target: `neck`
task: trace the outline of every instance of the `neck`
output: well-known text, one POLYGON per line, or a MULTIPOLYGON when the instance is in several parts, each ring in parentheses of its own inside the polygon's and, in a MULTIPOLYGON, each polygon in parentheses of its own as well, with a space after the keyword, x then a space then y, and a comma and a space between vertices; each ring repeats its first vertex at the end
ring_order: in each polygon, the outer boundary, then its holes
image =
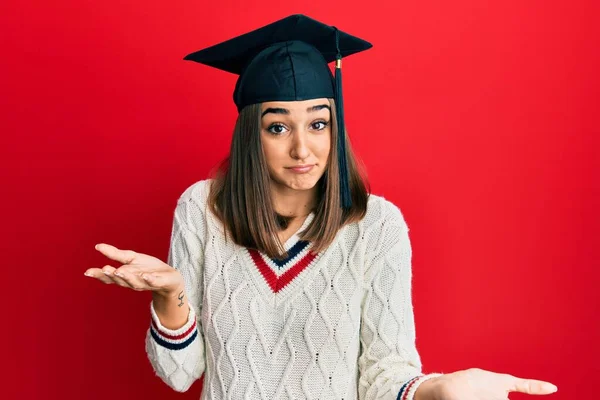
POLYGON ((316 186, 308 190, 295 190, 287 188, 282 188, 275 185, 271 185, 271 196, 273 203, 274 210, 280 215, 287 217, 298 218, 303 218, 310 214, 316 205, 317 191, 317 187, 316 186))

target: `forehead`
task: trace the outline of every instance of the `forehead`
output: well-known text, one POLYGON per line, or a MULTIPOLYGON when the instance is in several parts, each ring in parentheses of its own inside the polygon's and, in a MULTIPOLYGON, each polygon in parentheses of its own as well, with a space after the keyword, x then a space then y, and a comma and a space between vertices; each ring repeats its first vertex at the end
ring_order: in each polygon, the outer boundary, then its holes
POLYGON ((319 99, 315 99, 299 101, 278 101, 266 102, 262 103, 261 107, 261 111, 264 111, 270 108, 280 108, 288 110, 292 113, 305 113, 312 107, 321 105, 325 105, 329 106, 329 100, 326 98, 321 98, 319 99))

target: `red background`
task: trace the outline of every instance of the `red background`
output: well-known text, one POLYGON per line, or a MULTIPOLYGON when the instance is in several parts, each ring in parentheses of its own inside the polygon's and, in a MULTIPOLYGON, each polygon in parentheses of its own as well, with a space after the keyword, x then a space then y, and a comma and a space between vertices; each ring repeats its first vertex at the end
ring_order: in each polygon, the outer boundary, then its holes
POLYGON ((0 397, 68 399, 199 398, 199 381, 186 394, 177 394, 155 377, 143 349, 151 295, 100 284, 82 275, 86 268, 103 265, 106 259, 94 250, 94 243, 105 242, 166 258, 174 203, 185 188, 206 175, 227 153, 236 114, 231 97, 236 76, 183 60, 183 55, 299 11, 371 41, 375 48, 343 61, 347 125, 357 152, 366 165, 374 193, 387 197, 401 208, 411 230, 417 341, 426 372, 447 372, 474 367, 552 381, 560 388, 554 399, 596 398, 598 372, 598 274, 600 176, 598 111, 600 105, 598 1, 471 0, 443 1, 335 1, 289 4, 225 1, 71 1, 13 1, 0 4, 0 108, 3 235, 2 384, 0 397))

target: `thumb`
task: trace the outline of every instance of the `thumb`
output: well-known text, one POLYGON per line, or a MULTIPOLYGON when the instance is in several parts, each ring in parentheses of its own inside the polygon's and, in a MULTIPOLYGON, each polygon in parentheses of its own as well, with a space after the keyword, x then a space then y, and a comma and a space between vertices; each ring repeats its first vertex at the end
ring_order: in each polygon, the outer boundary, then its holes
POLYGON ((161 279, 155 275, 150 273, 143 273, 139 275, 141 276, 141 278, 151 287, 155 288, 159 288, 160 286, 160 281, 161 279))
POLYGON ((179 287, 173 282, 173 278, 170 274, 158 273, 152 273, 146 272, 139 275, 153 291, 171 291, 171 288, 175 288, 179 287))
POLYGON ((530 379, 514 378, 509 388, 509 392, 519 392, 534 395, 541 395, 554 393, 558 390, 556 386, 548 382, 537 380, 530 379))

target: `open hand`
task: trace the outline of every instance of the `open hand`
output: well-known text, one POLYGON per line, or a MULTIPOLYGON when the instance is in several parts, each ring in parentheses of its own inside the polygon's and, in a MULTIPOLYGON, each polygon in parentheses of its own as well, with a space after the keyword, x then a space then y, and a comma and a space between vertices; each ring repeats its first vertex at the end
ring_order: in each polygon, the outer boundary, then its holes
POLYGON ((122 264, 118 269, 106 264, 103 268, 90 268, 84 274, 88 276, 96 278, 106 284, 115 284, 138 291, 142 291, 147 290, 156 292, 163 295, 169 295, 181 290, 184 287, 182 275, 177 270, 155 257, 129 250, 121 250, 111 245, 103 243, 96 245, 96 249, 110 259, 122 264))
MULTIPOLYGON (((556 386, 548 382, 538 380, 518 378, 508 374, 495 373, 477 368, 470 369, 443 375, 429 381, 437 380, 437 382, 431 382, 431 388, 436 395, 421 397, 439 400, 507 400, 510 392, 517 392, 535 395, 553 394, 557 390, 556 386)), ((423 385, 427 384, 429 382, 424 382, 423 385)))

